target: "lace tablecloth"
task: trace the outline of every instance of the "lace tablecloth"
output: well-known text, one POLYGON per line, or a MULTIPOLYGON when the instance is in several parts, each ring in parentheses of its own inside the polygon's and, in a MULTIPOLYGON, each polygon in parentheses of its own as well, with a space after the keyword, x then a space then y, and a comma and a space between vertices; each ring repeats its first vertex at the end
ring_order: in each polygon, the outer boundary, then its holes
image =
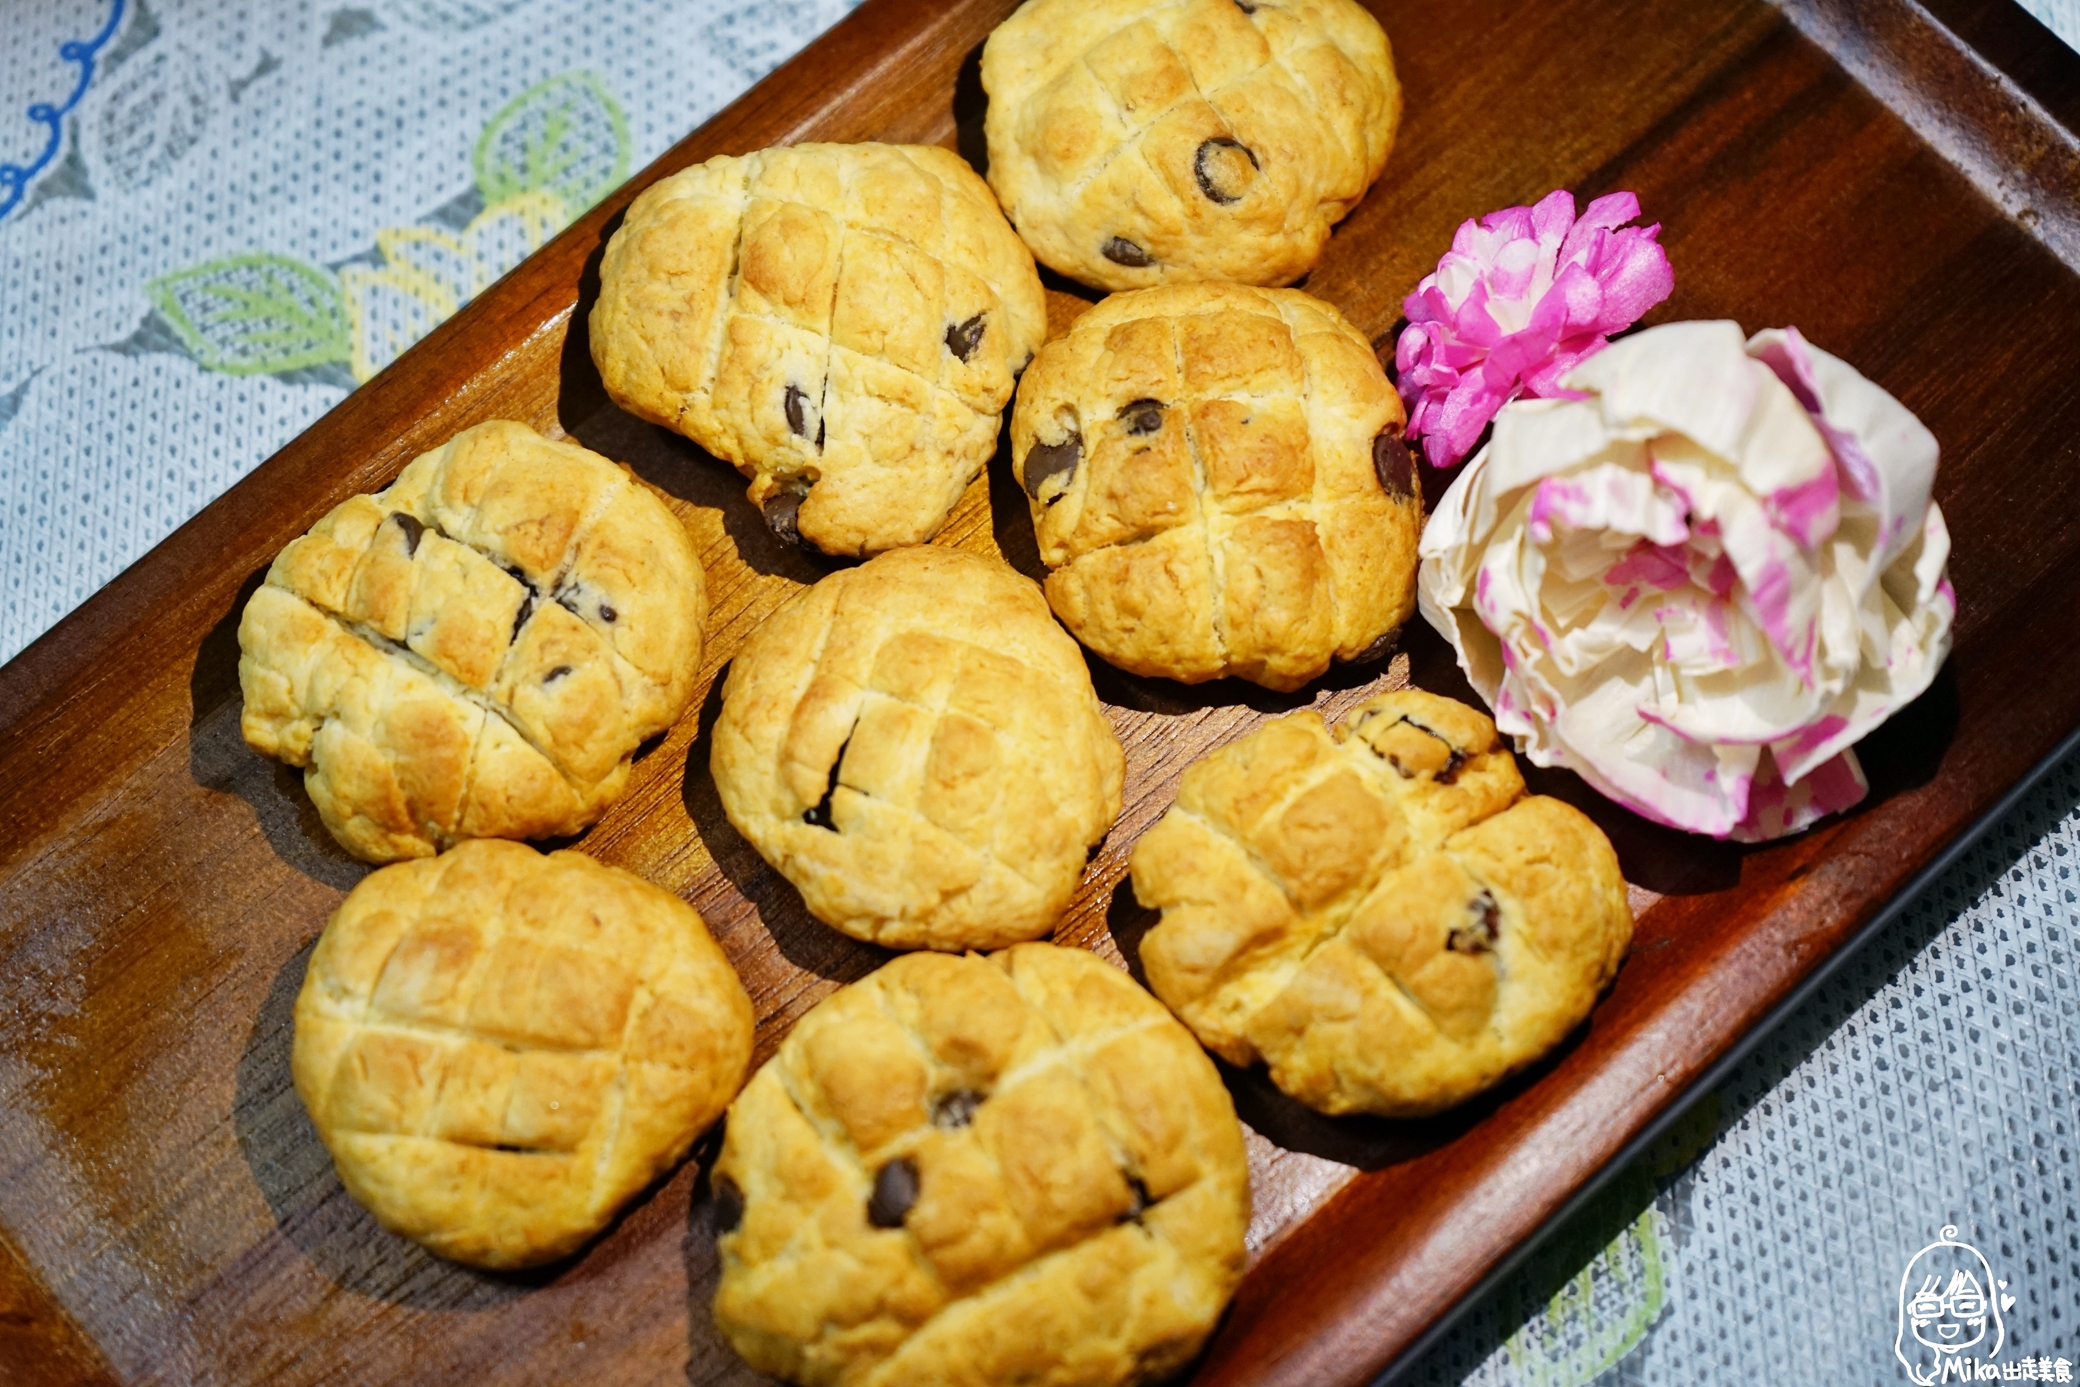
MULTIPOLYGON (((588 206, 843 14, 841 0, 101 0, 30 0, 0 9, 0 570, 14 599, 0 606, 0 661, 21 648, 588 206)), ((2080 1343, 2080 760, 2061 766, 1894 927, 1757 1050, 1714 1095, 1415 1365, 1407 1380, 1430 1384, 1895 1382, 1927 1367, 1902 1316, 1927 1282, 1955 1309, 1968 1280, 1987 1299, 1986 1339, 1962 1356, 2032 1380, 2071 1381, 2080 1343)), ((2080 38, 2080 0, 2024 0, 2070 43, 2080 38)))
POLYGON ((0 8, 0 296, 0 575, 16 598, 0 606, 0 661, 11 656, 591 204, 847 12, 841 0, 269 0, 27 0, 0 8))

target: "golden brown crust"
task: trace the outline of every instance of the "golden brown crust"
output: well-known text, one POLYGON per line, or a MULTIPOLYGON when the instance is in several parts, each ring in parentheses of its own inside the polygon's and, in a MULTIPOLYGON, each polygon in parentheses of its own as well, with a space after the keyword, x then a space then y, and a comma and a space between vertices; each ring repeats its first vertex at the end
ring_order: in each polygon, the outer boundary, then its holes
POLYGON ((1131 867, 1136 898, 1165 912, 1139 951, 1152 987, 1214 1052, 1241 1066, 1264 1059, 1278 1087, 1323 1112, 1422 1116, 1463 1101, 1541 1057, 1585 1017, 1621 962, 1633 929, 1625 885, 1610 843, 1585 815, 1554 798, 1528 797, 1514 761, 1485 714, 1436 696, 1402 689, 1361 704, 1334 736, 1311 710, 1275 720, 1188 769, 1176 804, 1136 846, 1131 867))
POLYGON ((1119 813, 1124 764, 1119 743, 1097 703, 1081 653, 1053 621, 1036 586, 1000 562, 949 548, 929 546, 895 551, 823 579, 765 620, 732 663, 715 729, 711 768, 729 820, 798 889, 815 917, 855 937, 898 948, 991 948, 1045 934, 1068 903, 1087 858, 1119 813))
POLYGON ((1266 0, 1246 6, 1233 0, 1030 0, 990 35, 982 58, 990 184, 1038 260, 1085 283, 1112 290, 1199 279, 1267 285, 1288 284, 1313 267, 1331 230, 1382 172, 1398 126, 1403 98, 1385 33, 1356 0, 1266 0))
POLYGON ((933 146, 808 144, 709 161, 660 181, 637 198, 604 254, 601 295, 589 318, 593 356, 609 393, 623 408, 688 436, 753 479, 748 493, 774 523, 832 554, 864 554, 927 541, 993 452, 1015 376, 1045 337, 1045 302, 1031 256, 1006 223, 988 188, 957 154, 933 146))
POLYGON ((910 954, 831 996, 806 1016, 732 1106, 714 1179, 724 1214, 715 1316, 726 1337, 758 1369, 804 1383, 875 1387, 922 1383, 1031 1382, 1103 1387, 1157 1380, 1192 1360, 1242 1273, 1250 1187, 1241 1130, 1217 1072, 1186 1031, 1123 973, 1082 951, 1027 943, 989 957, 910 954))
POLYGON ((1371 655, 1412 614, 1422 505, 1415 469, 1400 436, 1403 406, 1364 338, 1331 306, 1298 291, 1226 285, 1178 285, 1109 296, 1039 353, 1020 385, 1011 428, 1014 467, 1029 496, 1051 606, 1080 641, 1124 670, 1196 682, 1233 674, 1281 691, 1298 688, 1337 660, 1371 655))
POLYGON ((521 423, 488 421, 414 460, 385 492, 348 499, 282 552, 241 615, 242 735, 255 750, 305 769, 305 784, 327 827, 347 850, 372 863, 429 855, 468 837, 547 837, 579 832, 620 795, 637 745, 674 724, 690 702, 706 616, 704 573, 685 529, 665 505, 619 466, 574 444, 548 441, 521 423))
POLYGON ((543 856, 522 844, 480 839, 433 859, 396 864, 367 876, 338 908, 315 947, 296 1006, 292 1066, 296 1087, 347 1188, 384 1226, 454 1260, 500 1269, 539 1264, 571 1253, 606 1225, 618 1207, 678 1161, 736 1092, 749 1065, 753 1020, 749 998, 695 911, 676 896, 570 850, 543 856))

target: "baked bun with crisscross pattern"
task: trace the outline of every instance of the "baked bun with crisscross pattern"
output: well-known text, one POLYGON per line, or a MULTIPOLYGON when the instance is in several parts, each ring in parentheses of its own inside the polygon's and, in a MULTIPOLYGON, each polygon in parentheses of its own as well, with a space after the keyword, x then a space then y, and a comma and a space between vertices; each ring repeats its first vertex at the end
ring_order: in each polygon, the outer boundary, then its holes
POLYGON ((386 1227, 454 1260, 500 1269, 539 1264, 571 1253, 606 1225, 618 1208, 681 1158, 737 1091, 750 1061, 754 1015, 742 985, 692 906, 647 882, 568 850, 545 856, 520 843, 479 839, 433 859, 396 864, 365 877, 336 911, 314 949, 296 1005, 292 1066, 295 1085, 349 1192, 386 1227))
POLYGON ((1135 897, 1164 914, 1139 949, 1152 987, 1214 1052, 1241 1066, 1263 1059, 1279 1088, 1322 1112, 1420 1116, 1461 1102, 1547 1054, 1587 1015, 1628 948, 1633 927, 1624 880, 1609 841, 1584 814, 1556 799, 1530 795, 1489 717, 1454 701, 1410 689, 1382 694, 1354 710, 1334 736, 1312 710, 1275 720, 1193 765, 1184 776, 1176 805, 1137 844, 1131 864, 1135 897))
POLYGON ((813 915, 849 935, 895 948, 982 949, 1045 935, 1081 879, 1088 852, 1112 826, 1121 806, 1124 754, 1097 701, 1080 651, 1052 619, 1037 587, 1000 562, 954 549, 926 546, 892 552, 823 579, 765 620, 732 663, 713 735, 712 772, 730 823, 800 892, 813 915))
POLYGON ((750 495, 777 534, 837 554, 866 554, 929 540, 993 452, 1014 378, 1046 335, 1045 301, 1035 267, 984 183, 958 155, 938 147, 808 144, 712 160, 662 180, 638 197, 606 250, 590 330, 593 356, 609 394, 626 410, 681 433, 751 477, 750 495))
POLYGON ((899 958, 810 1011, 732 1105, 714 1175, 722 1271, 713 1311, 727 1339, 757 1369, 805 1383, 881 1387, 928 1383, 1047 1383, 1102 1387, 1158 1380, 1191 1361, 1241 1275, 1251 1200, 1242 1131, 1216 1070, 1185 1030, 1123 972, 1080 950, 1025 943, 989 957, 918 954, 899 958))
POLYGON ((1338 661, 1381 655, 1413 610, 1422 501, 1411 455, 1401 439, 1404 408, 1366 340, 1334 308, 1299 291, 1210 284, 1167 286, 1108 297, 1040 352, 1020 385, 1012 423, 1013 466, 1029 497, 1050 604, 1080 641, 1124 670, 1194 682, 1232 674, 1278 690, 1296 689, 1338 661))
POLYGON ((282 552, 243 612, 239 629, 243 737, 256 750, 299 767, 324 824, 347 850, 373 863, 429 855, 468 837, 552 837, 581 831, 622 793, 637 746, 676 723, 690 701, 707 614, 703 570, 684 527, 661 501, 619 466, 572 443, 549 441, 522 424, 493 420, 415 459, 385 492, 348 499, 282 552))
POLYGON ((1313 267, 1332 228, 1358 201, 1386 165, 1403 103, 1387 39, 1376 20, 1354 0, 1030 0, 990 35, 982 59, 989 183, 1039 261, 1090 285, 1116 290, 1184 280, 1222 280, 1263 285, 1288 284, 1313 267))

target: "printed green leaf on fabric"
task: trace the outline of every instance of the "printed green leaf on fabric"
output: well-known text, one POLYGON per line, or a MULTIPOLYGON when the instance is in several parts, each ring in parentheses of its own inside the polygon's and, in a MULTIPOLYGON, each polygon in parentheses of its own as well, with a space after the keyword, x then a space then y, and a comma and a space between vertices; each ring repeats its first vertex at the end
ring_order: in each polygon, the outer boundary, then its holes
POLYGON ((622 110, 598 79, 588 72, 570 72, 540 83, 514 98, 486 125, 473 154, 476 180, 485 203, 490 206, 525 192, 548 191, 559 196, 574 219, 627 177, 631 141, 622 110))
POLYGON ((337 281, 330 273, 285 256, 248 252, 168 274, 147 284, 145 291, 191 355, 206 369, 241 375, 286 371, 349 360, 350 344, 346 314, 337 281))
POLYGON ((1718 1134, 1722 1116, 1718 1096, 1708 1093, 1521 1267, 1498 1291, 1495 1310, 1506 1331, 1497 1379, 1521 1387, 1588 1387, 1641 1347, 1673 1299, 1676 1270, 1675 1199, 1661 1182, 1687 1169, 1718 1134))
MULTIPOLYGON (((1504 1318, 1518 1325, 1505 1341, 1512 1380, 1533 1387, 1587 1387, 1641 1345, 1667 1305, 1667 1250, 1670 1221, 1650 1201, 1606 1243, 1591 1252, 1576 1238, 1563 1237, 1533 1261, 1544 1261, 1546 1276, 1563 1264, 1579 1267, 1553 1287, 1545 1303, 1523 1304, 1525 1286, 1509 1285, 1497 1301, 1504 1318)), ((1637 1196, 1651 1197, 1651 1188, 1642 1182, 1637 1196)))

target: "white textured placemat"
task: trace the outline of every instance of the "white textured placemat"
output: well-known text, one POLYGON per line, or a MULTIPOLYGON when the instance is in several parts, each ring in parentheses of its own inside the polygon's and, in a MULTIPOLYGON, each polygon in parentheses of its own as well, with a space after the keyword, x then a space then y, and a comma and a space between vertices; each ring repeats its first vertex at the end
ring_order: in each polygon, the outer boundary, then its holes
POLYGON ((599 197, 842 16, 849 0, 317 0, 25 0, 0 6, 0 527, 0 662, 11 656, 599 197))
POLYGON ((2052 30, 2069 46, 2080 48, 2080 0, 2020 0, 2022 6, 2052 30))

